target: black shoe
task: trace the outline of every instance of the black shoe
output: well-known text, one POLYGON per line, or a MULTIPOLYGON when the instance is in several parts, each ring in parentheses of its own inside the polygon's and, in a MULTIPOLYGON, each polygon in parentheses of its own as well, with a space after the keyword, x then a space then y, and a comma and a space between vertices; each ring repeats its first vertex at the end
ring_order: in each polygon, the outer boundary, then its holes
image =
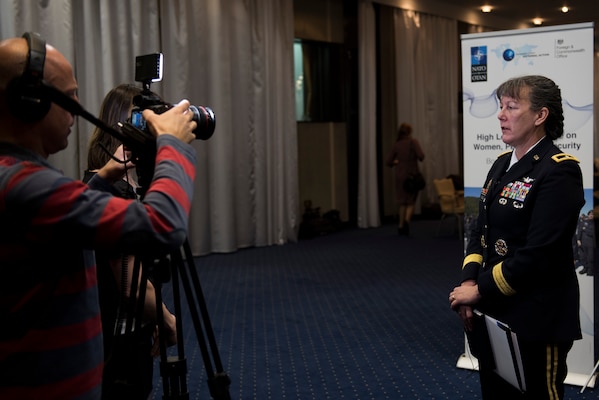
POLYGON ((580 270, 579 273, 579 274, 583 274, 587 273, 587 269, 585 268, 584 268, 580 270))

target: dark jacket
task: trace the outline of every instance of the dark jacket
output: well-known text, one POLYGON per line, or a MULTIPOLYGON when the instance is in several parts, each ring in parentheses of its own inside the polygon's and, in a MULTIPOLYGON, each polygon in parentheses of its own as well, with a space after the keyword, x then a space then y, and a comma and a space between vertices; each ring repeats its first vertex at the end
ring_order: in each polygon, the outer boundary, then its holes
POLYGON ((577 160, 573 157, 563 153, 546 137, 515 164, 509 171, 505 172, 510 162, 511 152, 501 155, 491 167, 481 194, 479 204, 479 216, 470 236, 462 271, 462 280, 473 279, 477 281, 482 299, 477 306, 479 310, 507 323, 522 339, 540 341, 567 341, 581 338, 579 315, 579 289, 573 261, 572 239, 575 231, 580 210, 584 203, 582 175, 577 160))

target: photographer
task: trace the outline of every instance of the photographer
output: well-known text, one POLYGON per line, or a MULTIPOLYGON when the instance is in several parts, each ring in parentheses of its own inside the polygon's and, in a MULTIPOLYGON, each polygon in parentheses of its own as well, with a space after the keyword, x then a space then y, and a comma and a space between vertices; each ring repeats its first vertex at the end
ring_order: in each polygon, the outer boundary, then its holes
POLYGON ((144 109, 143 116, 156 139, 155 175, 142 202, 122 199, 111 194, 113 183, 121 178, 126 168, 133 165, 110 160, 87 184, 67 177, 48 163, 48 156, 66 148, 74 116, 49 100, 40 86, 50 85, 76 102, 77 84, 71 65, 60 52, 32 33, 24 38, 12 38, 0 42, 0 227, 0 264, 3 274, 0 285, 0 319, 4 328, 0 331, 0 399, 100 399, 103 364, 102 338, 95 265, 93 249, 135 252, 150 248, 159 253, 166 253, 182 245, 185 240, 195 174, 196 153, 189 144, 195 137, 192 132, 196 127, 186 99, 161 115, 144 109))
MULTIPOLYGON (((102 387, 102 397, 107 400, 124 399, 146 399, 152 390, 153 356, 159 356, 159 345, 155 289, 151 280, 147 280, 144 293, 142 330, 125 333, 125 326, 124 322, 131 311, 129 299, 134 277, 134 256, 111 251, 96 251, 96 259, 99 295, 104 341, 104 371, 102 387)), ((134 97, 142 94, 142 88, 128 84, 121 84, 109 91, 105 97, 101 106, 99 118, 109 126, 115 126, 119 122, 127 121, 130 117, 134 97)), ((87 183, 123 144, 118 139, 97 126, 93 131, 88 147, 87 168, 83 181, 87 183)), ((138 199, 135 167, 124 172, 122 178, 112 184, 118 196, 127 199, 138 199)), ((167 333, 165 344, 173 346, 176 342, 176 317, 162 304, 163 323, 167 333)))

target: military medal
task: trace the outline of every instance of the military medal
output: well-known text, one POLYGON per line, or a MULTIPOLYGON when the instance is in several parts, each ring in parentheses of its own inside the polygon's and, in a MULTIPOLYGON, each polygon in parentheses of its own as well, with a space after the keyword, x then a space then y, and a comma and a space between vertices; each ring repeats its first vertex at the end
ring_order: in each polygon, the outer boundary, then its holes
POLYGON ((495 243, 494 247, 497 254, 501 256, 505 256, 507 254, 508 250, 507 243, 502 239, 498 239, 495 243))
POLYGON ((533 184, 520 181, 509 182, 506 186, 504 186, 501 193, 501 197, 514 200, 521 202, 525 202, 524 201, 529 192, 533 184))
POLYGON ((490 179, 488 182, 486 187, 482 188, 481 193, 481 199, 483 202, 486 201, 486 197, 491 186, 493 179, 490 179))

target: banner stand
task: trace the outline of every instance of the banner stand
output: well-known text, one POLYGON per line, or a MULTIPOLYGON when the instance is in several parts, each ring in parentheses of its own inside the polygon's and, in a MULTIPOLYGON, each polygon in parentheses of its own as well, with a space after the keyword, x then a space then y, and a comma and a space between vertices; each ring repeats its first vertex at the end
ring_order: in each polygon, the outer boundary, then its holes
POLYGON ((465 349, 464 353, 459 356, 456 366, 459 368, 478 371, 478 360, 475 356, 471 354, 469 347, 468 342, 466 335, 464 335, 465 349))
POLYGON ((599 366, 599 360, 598 360, 588 378, 579 393, 583 393, 587 386, 588 387, 594 387, 595 383, 596 373, 597 369, 599 366))

